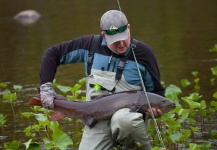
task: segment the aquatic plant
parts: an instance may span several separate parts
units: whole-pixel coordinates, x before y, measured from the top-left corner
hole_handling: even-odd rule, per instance
[[[201,134],[206,133],[209,139],[217,139],[217,133],[215,130],[209,129],[208,135],[206,131],[206,123],[212,123],[213,119],[216,119],[217,107],[217,91],[212,94],[212,99],[208,100],[204,99],[200,92],[201,89],[200,84],[201,79],[199,71],[191,71],[192,77],[191,79],[182,78],[180,82],[181,87],[172,84],[167,87],[162,80],[162,83],[166,89],[166,97],[176,103],[176,108],[169,112],[162,115],[162,117],[157,119],[158,126],[161,132],[166,148],[175,150],[188,148],[190,150],[207,150],[213,147],[211,141],[201,141]],[[73,131],[77,135],[81,136],[82,131],[77,132],[71,128],[72,132],[66,132],[63,126],[71,127],[75,124],[79,124],[84,128],[84,123],[79,120],[75,120],[71,118],[65,118],[65,120],[52,122],[47,119],[50,117],[51,111],[38,106],[30,107],[30,111],[26,112],[15,113],[14,108],[16,106],[18,96],[22,90],[22,86],[18,85],[14,85],[12,90],[9,90],[6,83],[0,83],[0,91],[2,93],[2,99],[10,103],[13,114],[14,120],[19,119],[28,119],[28,125],[21,130],[26,136],[25,142],[20,142],[15,132],[16,128],[14,130],[15,136],[13,140],[5,142],[2,138],[1,141],[2,145],[0,148],[17,150],[24,146],[26,150],[35,149],[57,149],[64,150],[71,147],[75,148],[79,143],[80,137],[76,137],[77,144],[70,135]],[[59,93],[71,100],[85,100],[84,90],[82,90],[83,86],[86,81],[84,77],[72,86],[64,86],[54,81],[53,85]],[[152,119],[150,122],[148,129],[148,133],[151,139],[153,147],[153,150],[162,150],[161,146],[156,133]],[[216,81],[217,71],[217,66],[210,68],[212,75],[210,79],[210,86],[214,86]],[[2,129],[1,137],[4,136],[4,125],[7,125],[7,117],[0,113],[0,126]],[[217,52],[217,44],[209,51],[213,52]],[[136,142],[137,146],[141,146],[141,143]],[[120,149],[120,147],[115,147],[116,150]],[[21,116],[23,118],[17,118]]]
[[[4,125],[6,122],[7,121],[6,116],[5,116],[2,114],[0,114],[0,126],[2,130],[1,141],[2,145],[4,142],[5,135],[4,130]]]

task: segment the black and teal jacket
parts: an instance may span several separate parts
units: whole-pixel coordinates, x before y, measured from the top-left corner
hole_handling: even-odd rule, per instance
[[[142,85],[133,54],[130,55],[127,62],[124,67],[122,75],[121,82],[115,81],[114,76],[116,73],[117,67],[120,61],[123,56],[115,54],[108,48],[105,41],[101,35],[95,51],[90,77],[92,75],[91,84],[97,83],[106,89],[113,88],[112,89],[121,84],[120,88],[117,87],[115,92],[126,90],[142,89]],[[49,48],[44,52],[41,63],[40,74],[41,84],[52,82],[55,76],[57,69],[59,65],[79,63],[83,62],[85,66],[85,72],[87,75],[87,65],[88,55],[90,51],[92,35],[86,35],[53,46]],[[164,96],[164,89],[161,84],[160,79],[160,75],[156,57],[151,47],[144,43],[138,40],[134,51],[142,77],[144,83],[146,88],[146,91],[155,93]],[[126,53],[130,52],[130,47],[129,49]],[[112,87],[108,84],[113,84]]]

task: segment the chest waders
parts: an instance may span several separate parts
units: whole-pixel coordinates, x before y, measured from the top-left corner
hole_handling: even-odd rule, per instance
[[[88,55],[87,68],[87,75],[89,76],[91,74],[91,70],[93,62],[94,56],[95,51],[97,50],[100,39],[100,35],[93,35],[91,43],[90,50]],[[132,54],[132,50],[130,50],[127,55],[122,57],[117,67],[117,69],[115,78],[118,82],[121,79],[124,67],[129,57]],[[136,39],[132,39],[130,43],[134,45],[133,49],[137,48],[136,47],[136,45],[138,41]],[[114,87],[111,91],[109,90],[107,91],[114,92],[115,90],[115,88]],[[93,88],[94,86],[93,84],[89,84],[91,85],[89,86]],[[106,89],[102,87],[101,90],[108,90]]]

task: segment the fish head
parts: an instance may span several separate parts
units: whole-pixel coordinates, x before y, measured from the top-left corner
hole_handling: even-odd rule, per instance
[[[175,108],[176,106],[174,102],[164,97],[162,97],[160,101],[151,101],[151,106],[154,108],[159,109],[164,113],[168,112]]]

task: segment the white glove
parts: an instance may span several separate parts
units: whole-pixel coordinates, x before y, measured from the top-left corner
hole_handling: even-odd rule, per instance
[[[54,102],[53,104],[54,98],[56,95],[56,94],[52,86],[52,83],[51,82],[47,82],[47,83],[41,85],[40,88],[40,93],[42,104],[42,105],[44,108],[53,109],[54,107]]]

